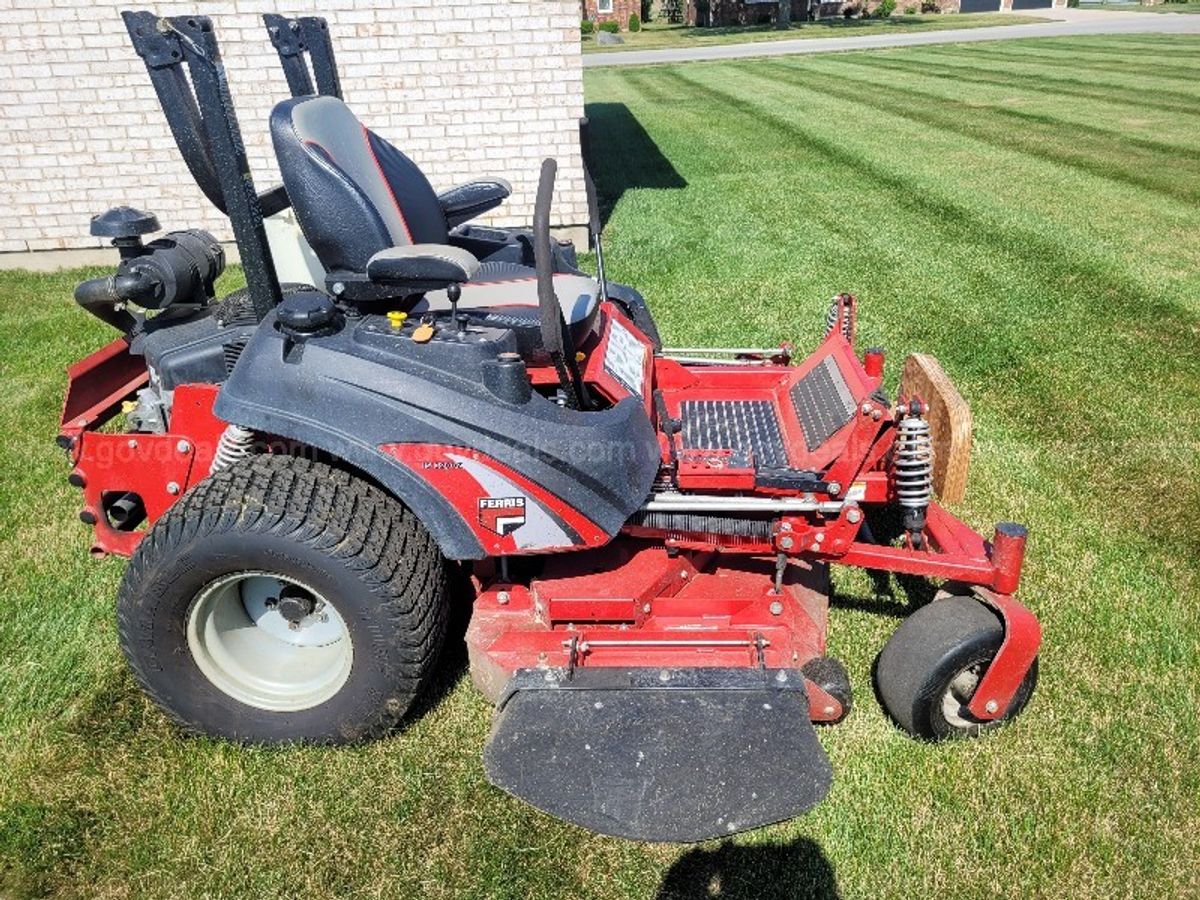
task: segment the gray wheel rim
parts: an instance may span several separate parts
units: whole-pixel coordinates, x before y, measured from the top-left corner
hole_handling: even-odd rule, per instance
[[[205,586],[190,606],[186,630],[188,647],[199,669],[216,688],[245,705],[273,712],[294,712],[315,707],[335,696],[349,677],[353,659],[353,646],[348,628],[335,606],[305,583],[273,572],[246,571],[225,576]],[[296,622],[289,622],[272,604],[285,589],[300,590],[312,604],[311,612]]]
[[[967,731],[980,728],[981,723],[971,715],[967,707],[976,690],[981,679],[984,666],[982,662],[962,669],[952,680],[942,696],[942,714],[947,723],[956,729]]]

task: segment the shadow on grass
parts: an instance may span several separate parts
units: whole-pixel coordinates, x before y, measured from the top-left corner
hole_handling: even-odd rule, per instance
[[[30,800],[18,800],[0,809],[0,897],[39,897],[51,894],[64,869],[68,869],[84,859],[90,834],[96,828],[97,818],[94,812],[70,799],[47,803]]]
[[[624,103],[589,103],[585,111],[591,125],[592,145],[589,164],[599,195],[602,222],[606,224],[625,191],[635,189],[681,189],[687,187],[687,183]]]
[[[775,898],[830,900],[839,896],[833,867],[818,844],[806,837],[787,844],[740,846],[727,842],[714,849],[695,848],[681,855],[666,873],[658,889],[657,900],[701,900],[708,898],[727,900],[767,900]]]
[[[871,596],[843,593],[835,582],[830,593],[830,606],[896,618],[905,618],[934,599],[939,588],[927,578],[874,570],[865,570],[872,583]],[[862,539],[882,545],[894,545],[904,533],[903,513],[899,508],[885,508],[870,510]]]
[[[837,608],[863,612],[874,615],[882,615],[897,619],[906,618],[918,609],[932,601],[938,590],[937,586],[925,578],[905,575],[893,575],[883,572],[869,570],[867,574],[873,583],[871,596],[841,593],[835,586],[830,595],[830,605]]]

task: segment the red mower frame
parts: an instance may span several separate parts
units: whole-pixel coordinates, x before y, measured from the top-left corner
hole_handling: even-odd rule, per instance
[[[665,431],[660,434],[664,465],[673,467],[678,490],[730,496],[812,499],[815,512],[778,515],[765,538],[689,534],[630,523],[611,544],[580,512],[542,491],[539,498],[572,525],[580,543],[558,549],[577,551],[554,559],[545,576],[525,584],[502,576],[506,569],[493,559],[475,566],[476,601],[469,643],[477,685],[492,699],[515,670],[547,665],[676,666],[760,665],[800,667],[826,653],[827,563],[947,580],[966,587],[1001,618],[1006,637],[967,708],[982,722],[1002,718],[1040,646],[1040,628],[1034,615],[1016,600],[1026,542],[1024,528],[1003,522],[988,541],[935,502],[929,503],[921,545],[890,546],[861,539],[866,507],[891,499],[894,488],[885,464],[895,436],[894,411],[877,393],[882,383],[883,354],[872,349],[860,361],[841,331],[834,330],[812,356],[796,366],[769,360],[689,365],[664,356],[654,357],[640,388],[652,417],[654,389],[661,391],[666,415],[677,416],[684,401],[767,398],[777,405],[788,404],[786,389],[826,359],[834,360],[861,402],[854,417],[812,456],[803,451],[802,435],[786,434],[794,466],[829,464],[822,492],[755,486],[755,470],[732,465],[728,452],[682,450]],[[84,490],[81,520],[94,528],[93,555],[131,555],[144,531],[119,529],[112,521],[112,501],[136,493],[150,525],[210,469],[218,440],[226,425],[211,413],[218,387],[188,384],[177,389],[170,432],[125,434],[101,430],[149,379],[144,364],[120,338],[72,366],[58,440],[72,455],[71,483]],[[477,492],[455,483],[456,468],[420,465],[456,448],[395,444],[382,449],[431,479],[479,534]],[[602,360],[613,321],[641,337],[615,306],[605,303],[598,335],[583,350],[588,388],[614,402],[634,393],[605,371]],[[841,702],[812,680],[807,684],[813,721],[837,721],[844,713]],[[488,552],[498,559],[523,553],[510,539],[493,533]],[[557,380],[552,366],[529,369],[533,384]],[[780,409],[785,429],[794,427],[795,415]]]

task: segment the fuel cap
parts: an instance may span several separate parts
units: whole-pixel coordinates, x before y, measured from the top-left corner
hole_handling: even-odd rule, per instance
[[[285,333],[309,335],[327,328],[334,322],[336,315],[336,306],[328,296],[316,291],[306,291],[287,295],[277,308],[276,316],[281,328]]]

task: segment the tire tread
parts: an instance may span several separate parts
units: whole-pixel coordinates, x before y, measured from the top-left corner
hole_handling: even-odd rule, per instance
[[[138,588],[165,556],[182,552],[211,535],[228,532],[270,534],[304,544],[353,571],[379,601],[379,610],[396,640],[395,669],[388,677],[397,688],[369,721],[349,723],[349,731],[315,740],[330,743],[369,739],[392,730],[430,678],[447,626],[447,566],[436,543],[410,510],[380,488],[324,463],[290,456],[264,455],[241,461],[201,481],[187,493],[150,529],[134,554],[124,576],[118,601],[118,631],[135,679],[151,699],[179,726],[191,732],[205,733],[202,723],[184,718],[174,710],[151,672],[145,671],[138,654],[131,651],[139,632]]]

